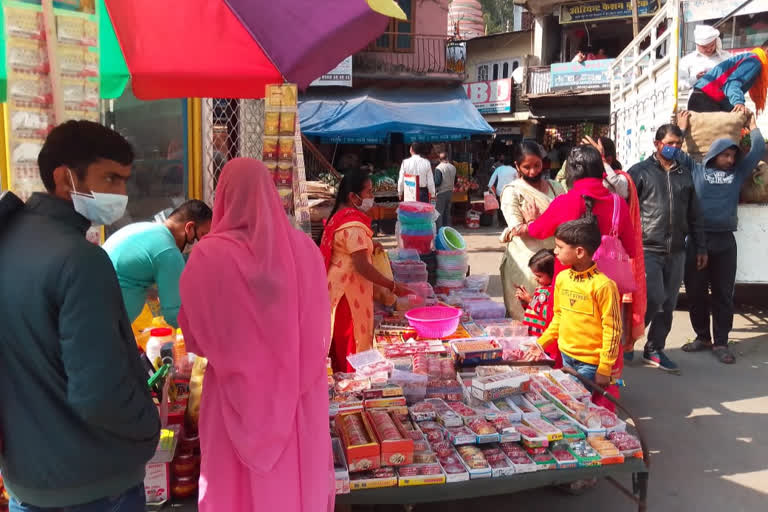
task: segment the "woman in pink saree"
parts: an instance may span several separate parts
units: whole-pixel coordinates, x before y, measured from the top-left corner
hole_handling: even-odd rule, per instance
[[[284,211],[268,170],[261,162],[251,159],[235,159],[226,164],[218,185],[210,234],[197,244],[181,277],[180,290],[183,305],[179,317],[188,350],[209,359],[202,394],[199,426],[202,456],[199,502],[199,512],[242,512],[263,511],[310,512],[333,510],[335,488],[328,421],[326,358],[330,342],[330,310],[325,269],[319,250],[309,237],[293,228]]]

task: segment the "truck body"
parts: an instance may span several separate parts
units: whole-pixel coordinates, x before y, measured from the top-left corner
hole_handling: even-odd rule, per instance
[[[611,68],[611,134],[622,162],[629,166],[648,157],[655,151],[653,143],[657,127],[673,121],[675,111],[684,109],[687,103],[687,95],[678,96],[678,66],[681,55],[680,34],[682,23],[680,0],[668,0],[638,35],[616,59]],[[739,221],[738,230],[735,234],[738,246],[737,284],[768,284],[768,223],[768,204],[740,204],[738,211]],[[757,123],[763,134],[768,135],[768,111],[758,117]],[[754,106],[747,95],[746,106],[754,111]]]

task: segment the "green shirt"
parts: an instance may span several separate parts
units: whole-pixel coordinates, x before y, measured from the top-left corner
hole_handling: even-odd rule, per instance
[[[117,274],[128,316],[133,321],[140,315],[146,300],[147,290],[157,283],[160,302],[165,320],[174,327],[178,327],[177,317],[181,304],[179,289],[179,281],[186,262],[176,244],[174,237],[166,226],[158,223],[143,222],[129,225],[119,230],[108,239],[104,245],[104,250],[108,253]]]

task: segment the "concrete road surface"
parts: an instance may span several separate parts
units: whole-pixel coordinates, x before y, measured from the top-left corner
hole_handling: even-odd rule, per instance
[[[710,353],[686,354],[679,349],[692,335],[687,313],[680,308],[675,314],[673,329],[668,340],[668,355],[681,366],[681,375],[669,375],[636,362],[626,368],[622,400],[638,419],[648,441],[652,453],[649,490],[649,511],[742,512],[768,511],[768,324],[766,317],[768,290],[762,286],[739,291],[739,307],[732,335],[736,364],[729,366],[718,363]],[[553,489],[542,489],[513,495],[449,503],[415,506],[417,512],[481,512],[523,510],[541,510],[577,512],[630,511],[637,509],[608,482],[600,482],[596,488],[579,497],[564,495]],[[491,275],[490,293],[501,300],[501,284],[498,271],[502,253],[497,230],[465,231],[472,273],[487,273]],[[379,507],[374,510],[397,510],[389,507]],[[177,510],[194,510],[193,506]]]

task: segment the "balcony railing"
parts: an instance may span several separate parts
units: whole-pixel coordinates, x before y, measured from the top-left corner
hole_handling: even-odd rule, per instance
[[[559,75],[558,85],[553,88],[552,81],[552,74],[550,66],[527,67],[525,83],[526,87],[525,94],[528,98],[532,98],[546,96],[559,96],[593,94],[608,94],[610,91],[610,82],[600,83],[593,82],[586,85],[582,85],[576,82],[575,76],[571,77]],[[573,80],[574,85],[570,86],[567,85],[569,77]]]
[[[353,73],[358,76],[371,75],[389,75],[395,78],[405,75],[446,75],[461,79],[465,73],[466,47],[463,42],[451,41],[447,36],[401,33],[385,33],[363,50],[353,56]]]

